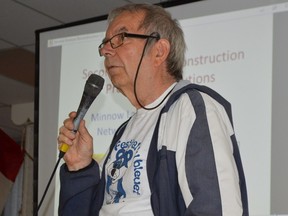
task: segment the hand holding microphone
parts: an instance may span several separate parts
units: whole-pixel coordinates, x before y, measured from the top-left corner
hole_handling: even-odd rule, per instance
[[[77,170],[82,168],[86,166],[91,162],[93,153],[93,141],[92,137],[85,126],[85,122],[81,121],[84,117],[89,108],[102,89],[104,84],[104,79],[98,75],[92,74],[86,82],[83,93],[81,101],[79,106],[77,112],[72,112],[69,114],[69,118],[64,121],[64,125],[60,128],[59,132],[58,141],[60,153],[59,152],[59,157],[63,157],[65,153],[64,158],[69,170]],[[69,153],[65,154],[68,150],[69,148]]]

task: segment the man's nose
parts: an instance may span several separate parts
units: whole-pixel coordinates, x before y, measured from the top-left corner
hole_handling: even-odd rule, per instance
[[[109,56],[115,55],[116,51],[116,50],[112,48],[110,43],[108,42],[105,44],[104,45],[100,51],[102,56],[106,57]]]

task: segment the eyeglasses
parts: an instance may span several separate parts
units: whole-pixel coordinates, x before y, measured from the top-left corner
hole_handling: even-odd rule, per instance
[[[112,37],[109,39],[105,40],[100,44],[98,48],[99,54],[101,56],[103,56],[101,52],[101,51],[105,45],[106,44],[109,42],[112,48],[115,49],[121,46],[124,42],[124,38],[127,37],[136,38],[145,39],[150,38],[154,38],[159,41],[160,37],[159,33],[153,33],[150,35],[135,34],[123,32],[118,34],[117,34]]]

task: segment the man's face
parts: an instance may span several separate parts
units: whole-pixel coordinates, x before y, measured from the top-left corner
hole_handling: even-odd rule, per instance
[[[121,46],[115,49],[112,48],[109,42],[105,44],[105,45],[101,51],[105,59],[104,63],[108,74],[114,86],[120,90],[124,95],[129,96],[133,90],[134,79],[140,59],[146,40],[141,39],[137,38],[133,38],[125,37],[124,42]],[[110,24],[106,32],[106,38],[104,39],[109,39],[115,35],[122,32],[141,34],[145,34],[143,30],[138,30],[139,25],[142,20],[144,16],[143,13],[131,13],[125,12],[120,15],[113,20]],[[150,75],[145,72],[149,69],[147,62],[149,62],[149,56],[146,55],[142,62],[140,71],[146,71],[143,73],[140,72],[138,79],[142,82],[146,82],[143,78],[147,79]]]

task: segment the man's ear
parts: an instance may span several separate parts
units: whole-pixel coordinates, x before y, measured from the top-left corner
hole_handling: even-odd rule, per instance
[[[158,66],[159,65],[166,61],[167,58],[170,51],[170,44],[168,40],[164,39],[159,39],[155,45],[154,47],[155,49],[155,62]]]

